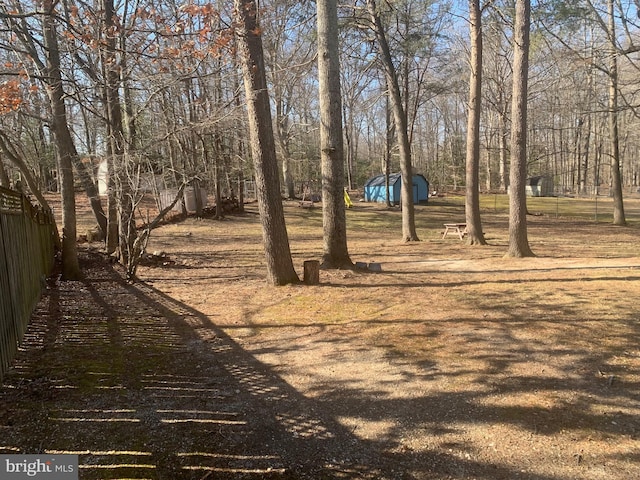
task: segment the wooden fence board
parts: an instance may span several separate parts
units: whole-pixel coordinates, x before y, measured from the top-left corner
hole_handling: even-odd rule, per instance
[[[27,328],[31,314],[39,299],[43,283],[42,278],[50,273],[53,266],[54,249],[53,226],[53,217],[35,209],[21,193],[0,188],[0,381],[10,365]]]

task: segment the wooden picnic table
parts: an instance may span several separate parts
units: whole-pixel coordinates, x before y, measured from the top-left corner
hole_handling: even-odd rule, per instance
[[[466,223],[445,223],[444,225],[445,229],[443,233],[443,239],[450,233],[456,233],[459,237],[461,241],[467,233]]]

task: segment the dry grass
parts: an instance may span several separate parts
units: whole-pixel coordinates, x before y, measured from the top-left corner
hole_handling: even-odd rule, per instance
[[[320,287],[294,286],[274,289],[264,285],[259,226],[254,214],[217,223],[191,220],[162,229],[154,238],[151,248],[165,251],[184,268],[172,270],[143,269],[140,276],[160,290],[201,311],[303,393],[314,398],[366,438],[400,438],[397,448],[410,448],[417,458],[444,449],[444,453],[483,459],[479,464],[497,464],[512,472],[488,478],[513,478],[520,469],[536,478],[631,478],[639,472],[640,465],[628,456],[640,430],[637,420],[640,358],[636,299],[640,291],[637,200],[626,203],[631,227],[617,227],[593,221],[594,201],[571,199],[535,199],[529,204],[552,213],[529,218],[529,237],[536,259],[504,259],[508,241],[506,212],[486,206],[482,217],[489,247],[469,247],[454,237],[441,238],[442,223],[464,219],[461,199],[442,199],[416,209],[420,243],[399,243],[400,211],[360,204],[348,213],[350,252],[354,261],[382,263],[383,273],[364,274],[347,271],[322,271]],[[300,209],[291,204],[286,211],[292,251],[296,265],[321,255],[321,210]],[[390,372],[400,368],[403,379],[380,385],[380,360]],[[484,478],[473,462],[454,478]],[[335,403],[335,399],[362,404],[362,413]],[[607,200],[599,200],[600,216],[607,215]],[[456,434],[433,434],[442,430]]]
[[[166,252],[171,263],[140,268],[141,285],[122,288],[134,296],[103,294],[105,279],[87,283],[92,298],[113,310],[110,322],[136,321],[131,338],[120,328],[127,359],[119,362],[92,357],[91,369],[81,367],[87,359],[64,349],[77,373],[63,377],[86,395],[94,395],[99,381],[123,387],[111,408],[131,406],[127,399],[150,379],[166,374],[217,379],[221,401],[247,422],[248,427],[222,436],[194,428],[176,432],[174,440],[139,440],[150,431],[111,428],[118,447],[134,444],[138,450],[154,452],[156,468],[153,478],[371,478],[461,479],[612,480],[640,478],[640,463],[636,452],[640,427],[640,331],[637,314],[640,279],[638,200],[627,201],[628,228],[594,221],[592,199],[534,199],[529,210],[548,214],[529,217],[529,237],[536,259],[506,259],[507,223],[503,198],[483,198],[483,227],[490,245],[470,248],[455,237],[441,238],[442,223],[464,219],[461,198],[445,198],[417,208],[419,243],[400,243],[400,212],[362,203],[348,211],[349,248],[353,261],[381,263],[383,272],[321,271],[321,285],[270,287],[265,282],[260,226],[254,204],[245,214],[220,221],[188,219],[155,230],[149,250]],[[162,463],[170,451],[218,453],[222,445],[235,455],[247,455],[261,445],[274,457],[269,475],[244,470],[207,477],[203,459],[199,476]],[[292,204],[285,206],[294,265],[321,256],[321,209],[301,209]],[[154,398],[152,404],[136,394],[136,412],[168,411],[176,398]],[[112,381],[86,372],[112,371]],[[90,432],[82,437],[98,446],[102,442]],[[213,372],[215,362],[224,364],[225,376]],[[607,215],[607,200],[599,199],[600,215]],[[190,403],[183,411],[208,410]],[[204,392],[200,402],[217,402]],[[61,408],[50,401],[40,409]],[[103,461],[88,454],[86,462]],[[110,397],[100,397],[106,409]],[[172,352],[178,348],[182,361]]]

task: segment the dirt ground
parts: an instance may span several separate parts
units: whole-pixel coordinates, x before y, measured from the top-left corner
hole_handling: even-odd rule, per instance
[[[636,304],[640,288],[639,226],[619,227],[573,218],[530,217],[529,236],[535,259],[506,259],[507,227],[505,215],[485,213],[483,226],[490,245],[470,248],[455,237],[442,238],[442,222],[461,219],[461,207],[444,202],[417,208],[419,243],[401,244],[398,211],[360,204],[348,212],[350,253],[354,261],[380,264],[382,272],[320,271],[320,285],[267,286],[256,207],[220,221],[190,218],[155,230],[148,252],[156,254],[139,270],[140,283],[125,283],[120,268],[106,263],[96,244],[82,246],[83,281],[63,282],[52,276],[15,365],[0,389],[0,453],[74,453],[80,455],[81,478],[225,479],[232,478],[317,479],[458,479],[615,480],[640,478],[640,329]],[[301,273],[303,260],[319,258],[322,250],[320,209],[301,209],[290,203],[286,208],[293,259]]]

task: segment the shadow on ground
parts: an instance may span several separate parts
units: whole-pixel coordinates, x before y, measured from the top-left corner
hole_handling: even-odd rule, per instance
[[[0,390],[0,453],[70,453],[80,455],[80,478],[157,478],[162,479],[249,478],[402,478],[401,465],[380,456],[375,445],[364,444],[326,414],[315,410],[314,405],[211,324],[205,316],[145,285],[128,285],[116,269],[106,268],[98,254],[89,253],[84,260],[85,281],[52,283],[39,306],[19,357]]]
[[[353,393],[345,385],[344,394],[318,400],[305,397],[216,326],[205,315],[144,284],[128,285],[118,270],[104,264],[99,253],[82,252],[85,281],[60,283],[52,281],[36,312],[19,358],[0,389],[0,453],[70,453],[80,455],[80,479],[250,479],[442,479],[457,478],[549,480],[556,477],[537,476],[436,451],[418,456],[404,449],[396,436],[364,441],[337,420],[338,412],[357,414],[357,406],[371,401],[365,392]],[[415,398],[410,405],[385,401],[378,409],[383,417],[410,408],[426,411],[440,407]],[[430,400],[445,404],[457,400],[444,397]]]

